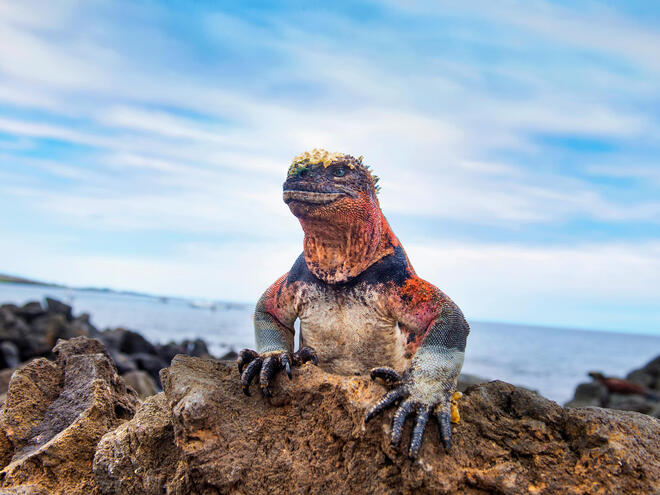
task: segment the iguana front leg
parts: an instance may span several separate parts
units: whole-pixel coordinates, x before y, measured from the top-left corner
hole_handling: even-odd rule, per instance
[[[288,274],[287,273],[272,285],[262,296],[257,303],[254,316],[255,339],[257,347],[257,351],[246,349],[240,351],[237,361],[243,391],[246,395],[250,396],[249,387],[253,380],[258,376],[261,390],[265,396],[271,396],[270,385],[277,372],[285,370],[291,379],[291,366],[299,366],[308,361],[318,364],[318,360],[315,352],[311,347],[304,347],[293,353],[295,331],[293,327],[297,314],[294,295],[286,283]]]
[[[421,298],[405,298],[406,314],[401,315],[411,332],[410,336],[413,346],[415,342],[415,319],[418,323],[433,316],[425,331],[420,333],[421,342],[408,369],[401,374],[390,368],[376,368],[371,372],[372,379],[380,379],[392,388],[366,415],[365,422],[397,402],[399,406],[394,416],[392,430],[391,445],[396,448],[401,442],[403,427],[408,416],[415,414],[415,419],[408,454],[413,459],[417,457],[422,444],[423,435],[430,416],[437,417],[441,440],[447,449],[451,446],[451,400],[456,390],[457,380],[462,366],[469,327],[458,307],[442,293],[429,284],[424,289],[433,291]],[[410,302],[418,303],[411,307]]]

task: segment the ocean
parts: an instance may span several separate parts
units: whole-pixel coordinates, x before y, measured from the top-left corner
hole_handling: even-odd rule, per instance
[[[570,399],[577,384],[588,380],[587,372],[593,370],[601,371],[608,375],[621,376],[641,366],[660,353],[660,337],[608,332],[561,329],[474,321],[470,321],[471,328],[463,371],[490,379],[499,379],[535,390],[544,396],[562,404]],[[138,331],[151,341],[162,343],[200,337],[207,342],[212,353],[219,356],[232,349],[254,346],[252,323],[253,305],[215,303],[211,308],[207,304],[181,299],[169,299],[107,292],[87,291],[29,285],[0,283],[0,303],[22,304],[30,300],[42,300],[46,295],[73,305],[74,314],[89,313],[93,324],[100,329],[122,327]]]

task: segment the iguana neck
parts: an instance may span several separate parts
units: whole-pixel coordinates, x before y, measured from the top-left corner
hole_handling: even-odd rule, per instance
[[[362,211],[359,218],[322,219],[316,218],[299,218],[305,234],[304,243],[304,255],[307,266],[316,277],[330,284],[345,282],[358,275],[383,257],[394,252],[394,248],[398,243],[387,222],[378,208],[373,211]]]

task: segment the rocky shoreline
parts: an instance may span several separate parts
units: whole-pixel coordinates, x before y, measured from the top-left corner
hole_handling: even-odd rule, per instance
[[[646,415],[597,407],[564,408],[528,390],[498,381],[463,386],[465,393],[460,405],[462,421],[454,427],[454,444],[448,452],[441,447],[435,423],[430,423],[419,459],[415,463],[389,446],[390,410],[382,420],[364,424],[365,410],[383,395],[383,388],[366,377],[345,377],[328,374],[310,364],[294,370],[293,381],[281,375],[274,384],[275,397],[243,396],[234,362],[214,359],[193,342],[157,346],[126,330],[97,331],[86,316],[74,317],[68,309],[51,300],[43,307],[32,304],[19,308],[6,305],[0,308],[0,331],[14,338],[1,357],[8,365],[23,361],[13,372],[0,413],[0,494],[68,494],[365,493],[456,493],[479,494],[630,493],[651,494],[660,492],[660,420]],[[134,387],[127,383],[131,373],[139,372],[153,380],[145,355],[168,362],[158,375],[163,389],[141,401]],[[38,331],[26,341],[16,338],[30,336],[25,327]],[[201,357],[187,356],[184,352],[207,354]],[[175,348],[186,351],[169,358]]]
[[[35,300],[19,306],[12,304],[4,304],[0,306],[0,404],[3,399],[12,373],[17,369],[33,359],[41,357],[54,359],[53,349],[58,339],[69,339],[82,336],[96,338],[102,342],[124,380],[135,389],[141,400],[160,391],[160,370],[168,366],[175,355],[182,354],[199,357],[211,357],[206,344],[202,339],[188,340],[163,344],[153,344],[137,332],[123,328],[108,329],[101,331],[92,324],[89,314],[73,315],[71,306],[51,298],[45,298],[45,305]],[[223,358],[233,357],[231,353]]]

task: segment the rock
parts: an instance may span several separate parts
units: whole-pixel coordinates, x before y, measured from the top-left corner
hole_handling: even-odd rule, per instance
[[[644,366],[642,369],[647,372],[655,376],[660,376],[660,355],[659,355]]]
[[[3,307],[0,311],[0,340],[5,341],[10,341],[17,345],[21,349],[21,344],[30,331],[29,327],[23,318],[18,317],[12,312]]]
[[[196,339],[193,341],[185,341],[187,348],[186,354],[190,356],[199,357],[206,357],[210,355],[206,344],[202,339]]]
[[[429,423],[419,460],[412,462],[388,445],[392,411],[364,426],[364,411],[382,397],[384,389],[365,377],[345,377],[328,374],[309,364],[295,370],[292,382],[280,375],[273,386],[276,396],[267,400],[255,392],[249,399],[242,394],[235,365],[179,355],[161,375],[165,391],[145,401],[134,418],[103,437],[94,460],[95,479],[102,494],[211,493],[471,493],[655,493],[660,485],[660,422],[648,416],[598,408],[564,409],[534,393],[497,381],[471,387],[460,402],[462,421],[454,427],[454,444],[448,453],[441,447],[435,422]],[[403,438],[409,437],[411,427],[408,423]]]
[[[9,369],[4,369],[0,371],[0,394],[4,394],[7,392],[10,381],[15,369]]]
[[[15,310],[15,314],[26,319],[26,320],[30,321],[33,319],[46,313],[46,312],[38,301],[32,301],[27,303],[21,307]]]
[[[132,354],[143,353],[155,355],[157,350],[154,345],[149,342],[139,333],[121,328],[117,328],[112,330],[107,330],[101,333],[100,338],[109,349],[116,350],[126,354]]]
[[[230,349],[229,351],[219,358],[221,360],[234,361],[237,359],[238,355],[234,349]]]
[[[13,342],[9,341],[2,341],[0,344],[0,368],[16,368],[20,363],[19,349]]]
[[[93,466],[94,476],[101,493],[113,494],[159,495],[167,492],[163,489],[168,486],[181,486],[186,483],[174,482],[172,473],[176,470],[180,452],[174,441],[174,435],[170,409],[166,398],[162,392],[149,398],[140,405],[134,418],[103,437],[98,445]],[[177,493],[168,489],[167,493]]]
[[[0,485],[4,490],[17,489],[31,485],[45,493],[64,494],[84,494],[97,492],[91,472],[91,465],[98,441],[105,434],[133,416],[137,403],[135,393],[127,388],[103,346],[98,340],[80,337],[67,341],[60,340],[54,349],[55,363],[39,357],[15,372],[9,386],[6,400],[0,411],[0,457],[5,468],[0,472]]]
[[[649,415],[660,419],[660,402],[656,402],[654,405],[652,410],[648,413]]]
[[[131,356],[139,369],[148,372],[152,376],[160,387],[160,378],[159,373],[161,369],[167,367],[167,364],[157,356],[145,353],[139,353]]]
[[[660,391],[660,357],[659,355],[641,368],[633,371],[627,375],[627,379],[644,387],[654,390]]]
[[[573,399],[564,406],[573,408],[580,407],[587,407],[592,406],[601,407],[606,403],[608,396],[608,391],[604,384],[597,381],[592,381],[594,382],[582,383],[577,386]]]
[[[169,366],[173,358],[178,354],[187,354],[187,347],[183,344],[178,344],[174,342],[170,342],[163,345],[157,345],[157,355]]]
[[[640,413],[645,414],[649,413],[653,408],[653,404],[651,401],[640,395],[618,394],[610,394],[607,405],[608,408],[620,410],[641,412]]]
[[[457,387],[459,391],[464,392],[470,387],[474,385],[483,384],[481,383],[486,383],[490,380],[474,375],[468,374],[463,373],[459,375],[458,383]]]
[[[154,379],[146,372],[141,370],[134,370],[122,375],[122,377],[127,385],[131,387],[136,391],[139,398],[143,400],[150,396],[155,395],[159,390]]]
[[[120,375],[123,375],[132,371],[136,371],[138,369],[137,365],[133,359],[129,356],[125,354],[118,351],[112,350],[108,351],[116,366]]]
[[[34,360],[24,367],[14,372],[10,381],[6,399],[0,412],[0,427],[14,447],[20,448],[27,444],[31,437],[31,432],[39,425],[51,403],[55,401],[61,390],[63,378],[63,371],[54,363],[42,357]]]
[[[59,314],[45,314],[34,318],[31,322],[29,332],[24,338],[22,342],[21,353],[22,358],[26,359],[48,355],[58,339],[66,334],[68,327],[68,323],[65,317]]]
[[[14,310],[13,312],[7,305],[3,305],[0,309],[0,327],[10,327],[14,325],[16,321],[17,317]]]
[[[102,332],[99,337],[106,347],[107,351],[111,353],[114,351],[120,352],[123,343],[124,335],[127,330],[120,328],[116,328],[114,329],[109,329]]]
[[[72,319],[70,326],[70,332],[72,337],[83,336],[97,338],[100,336],[100,332],[98,330],[90,321],[90,314],[84,313]]]
[[[648,388],[653,387],[655,382],[655,378],[651,375],[645,371],[640,369],[641,370],[635,370],[630,373],[626,376],[626,380],[628,380],[634,383],[643,387]]]
[[[72,321],[72,307],[60,301],[47,297],[46,296],[46,301],[47,309],[49,313],[59,314],[65,317],[68,321]]]
[[[23,485],[15,487],[4,489],[0,488],[0,495],[49,495],[48,491],[42,488],[37,485]]]
[[[155,355],[156,353],[156,347],[148,341],[140,334],[133,331],[127,330],[124,336],[121,351],[127,354],[132,354],[145,353]]]

